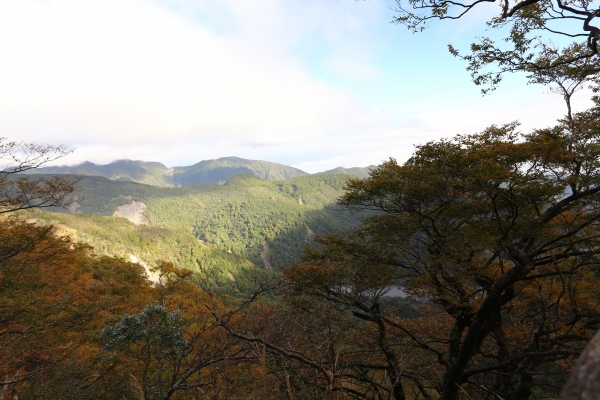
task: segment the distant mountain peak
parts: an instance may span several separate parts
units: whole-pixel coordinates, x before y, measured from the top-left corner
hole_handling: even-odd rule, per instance
[[[228,156],[215,159],[203,160],[193,165],[169,168],[160,162],[124,159],[116,160],[107,164],[97,164],[87,161],[71,166],[44,167],[28,171],[29,174],[72,174],[77,175],[100,176],[117,181],[126,181],[142,183],[162,187],[186,186],[209,183],[223,184],[238,174],[248,174],[264,180],[287,180],[299,176],[310,175],[302,170],[282,164],[266,161],[245,159],[235,156]],[[321,174],[348,174],[364,178],[368,177],[370,172],[375,166],[348,168],[341,167],[318,173]]]
[[[106,164],[97,164],[87,161],[71,166],[44,167],[29,171],[30,174],[69,174],[95,176],[101,176],[112,180],[137,182],[157,186],[166,187],[183,186],[210,183],[224,183],[237,174],[246,173],[262,179],[286,180],[297,176],[308,175],[307,173],[296,168],[276,163],[265,161],[244,159],[239,157],[231,156],[210,160],[204,160],[190,166],[168,168],[163,164],[159,162],[123,159]]]
[[[360,178],[365,178],[369,177],[369,173],[377,167],[375,165],[371,165],[366,167],[354,167],[350,168],[338,167],[334,169],[318,173],[321,174],[341,174],[354,175]]]

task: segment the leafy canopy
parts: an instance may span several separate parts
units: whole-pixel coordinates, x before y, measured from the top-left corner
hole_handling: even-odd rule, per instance
[[[478,0],[463,2],[447,0],[397,0],[397,14],[393,22],[404,25],[413,32],[423,31],[432,20],[455,20],[486,6],[498,6],[496,15],[487,21],[487,25],[493,36],[501,36],[501,40],[495,40],[490,37],[482,37],[471,45],[470,52],[462,54],[450,44],[450,52],[468,62],[468,68],[476,85],[485,85],[484,93],[495,88],[505,73],[526,72],[530,77],[536,73],[573,66],[580,68],[582,63],[589,63],[584,73],[596,76],[598,72],[598,40],[600,36],[600,29],[594,24],[600,13],[594,1],[582,0],[569,1],[555,0],[520,0],[512,2],[508,0]],[[565,41],[575,40],[570,44],[563,45]]]
[[[529,399],[537,392],[556,397],[573,361],[599,326],[600,220],[600,121],[599,106],[574,116],[572,127],[566,119],[554,128],[520,134],[516,124],[490,127],[480,134],[459,136],[421,145],[407,162],[401,165],[392,159],[376,168],[368,179],[349,180],[341,203],[351,208],[378,212],[346,236],[326,236],[323,250],[307,251],[303,262],[286,270],[294,295],[326,300],[376,328],[377,339],[365,335],[364,342],[379,343],[373,350],[381,354],[380,362],[365,368],[387,371],[389,390],[395,399],[404,399],[413,388],[426,398],[456,399],[466,393],[468,398],[496,398]],[[416,315],[405,317],[384,305],[383,294],[396,285],[421,302]]]

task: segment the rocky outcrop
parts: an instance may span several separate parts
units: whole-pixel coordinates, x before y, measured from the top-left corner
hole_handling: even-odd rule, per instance
[[[141,265],[145,270],[147,276],[150,281],[154,283],[158,283],[160,278],[158,273],[156,272],[151,271],[149,266],[147,264],[140,260],[135,256],[131,254],[129,256],[130,261],[137,264]]]
[[[145,214],[147,207],[145,203],[136,201],[132,201],[131,203],[118,207],[113,216],[123,217],[135,224],[138,225],[147,223],[147,218],[146,220]]]

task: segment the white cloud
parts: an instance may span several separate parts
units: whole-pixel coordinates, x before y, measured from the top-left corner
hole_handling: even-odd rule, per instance
[[[352,50],[344,50],[335,52],[332,56],[328,58],[325,64],[332,72],[346,79],[374,79],[383,77],[383,72],[374,66],[372,61],[369,59],[369,55],[362,52],[358,49],[354,49]]]
[[[24,0],[19,2],[3,2],[0,6],[0,51],[7,62],[0,63],[0,126],[6,131],[7,126],[24,136],[36,136],[49,126],[51,134],[61,140],[78,141],[81,136],[126,145],[142,141],[152,143],[218,136],[250,138],[260,144],[289,142],[309,134],[319,134],[323,127],[349,117],[359,108],[345,93],[329,88],[326,83],[314,79],[297,64],[283,55],[271,52],[267,44],[254,41],[251,33],[245,39],[235,35],[221,36],[156,4],[144,1],[121,2],[117,1],[88,2],[52,1],[43,3]],[[239,12],[260,12],[264,7],[236,7]],[[260,38],[268,34],[261,31]]]
[[[559,109],[542,97],[519,96],[500,94],[481,100],[473,86],[456,93],[445,75],[437,53],[422,67],[414,68],[421,61],[414,52],[393,66],[381,56],[399,48],[410,51],[410,40],[395,47],[383,40],[392,15],[384,0],[363,2],[353,0],[288,2],[275,0],[253,1],[219,0],[131,0],[125,1],[21,0],[0,4],[0,131],[13,139],[57,143],[66,142],[79,148],[74,154],[58,162],[68,164],[84,161],[105,162],[125,158],[160,161],[168,165],[188,165],[205,159],[231,155],[294,164],[311,172],[343,166],[366,166],[394,156],[403,161],[414,151],[412,145],[460,132],[467,133],[483,129],[487,125],[525,117],[525,124],[548,120],[548,110]],[[379,108],[369,102],[362,89],[378,83],[384,97],[392,99]],[[384,87],[392,72],[400,77],[410,65],[414,69],[396,86]]]

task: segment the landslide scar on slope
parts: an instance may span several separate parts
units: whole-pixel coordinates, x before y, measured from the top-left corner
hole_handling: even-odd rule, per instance
[[[304,223],[306,229],[307,237],[306,241],[311,241],[315,239],[315,232],[309,227],[307,223]]]
[[[113,216],[123,217],[126,218],[133,223],[137,225],[147,223],[145,212],[147,208],[146,204],[142,202],[132,201],[131,203],[118,207],[114,213]]]
[[[261,258],[267,271],[272,271],[273,269],[272,265],[271,264],[268,259],[269,244],[265,239],[263,242],[263,250],[261,254]]]

